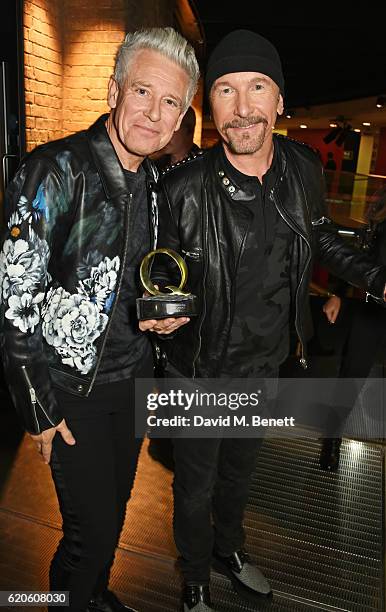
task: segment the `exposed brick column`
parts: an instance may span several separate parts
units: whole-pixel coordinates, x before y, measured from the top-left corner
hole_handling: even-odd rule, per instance
[[[63,129],[65,133],[71,133],[87,127],[101,114],[108,111],[106,100],[108,80],[113,70],[115,55],[118,47],[125,35],[128,4],[126,0],[64,0],[63,31],[64,50],[63,93]]]
[[[24,3],[24,42],[26,125],[26,134],[27,150],[30,150],[40,143],[57,138],[62,137],[62,123],[61,119],[62,105],[62,61],[61,38],[61,0],[29,0]]]
[[[88,127],[101,114],[108,111],[106,99],[108,80],[113,70],[116,51],[126,32],[143,27],[173,25],[176,0],[91,0],[24,0],[25,77],[26,107],[26,133],[27,151],[38,145]]]

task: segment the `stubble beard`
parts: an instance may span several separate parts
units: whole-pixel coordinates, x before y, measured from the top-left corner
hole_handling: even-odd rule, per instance
[[[265,142],[267,131],[268,123],[266,119],[253,117],[248,120],[242,120],[235,122],[224,124],[223,129],[227,137],[229,149],[235,154],[252,154],[260,150]],[[233,127],[245,127],[252,124],[254,125],[259,124],[263,127],[258,134],[251,136],[248,132],[237,135],[233,134],[229,129]]]

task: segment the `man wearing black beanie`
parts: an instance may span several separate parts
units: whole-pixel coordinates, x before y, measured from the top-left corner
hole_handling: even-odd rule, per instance
[[[159,202],[160,232],[158,246],[171,248],[184,254],[189,268],[189,289],[199,299],[199,316],[182,326],[178,321],[142,321],[139,326],[162,334],[180,328],[173,338],[158,344],[171,375],[185,377],[275,378],[289,351],[289,326],[292,317],[302,349],[299,363],[307,368],[305,347],[312,330],[308,299],[313,254],[335,275],[365,290],[384,301],[386,269],[340,239],[325,211],[323,170],[317,152],[305,145],[272,132],[278,115],[283,112],[284,77],[278,52],[268,40],[251,31],[239,30],[227,35],[213,51],[207,66],[206,83],[213,119],[221,139],[213,148],[164,172]],[[230,578],[237,591],[243,596],[269,597],[271,589],[262,573],[252,562],[244,548],[245,535],[242,525],[251,476],[261,438],[247,437],[236,439],[216,437],[209,439],[175,437],[174,524],[176,544],[181,556],[181,567],[184,577],[184,611],[205,612],[212,610],[209,586],[211,565]]]
[[[282,95],[284,95],[284,79],[281,62],[278,52],[271,42],[254,32],[246,30],[237,30],[229,34],[223,38],[211,54],[207,67],[205,81],[207,93],[209,93],[213,84],[219,77],[229,73],[242,72],[260,72],[265,75],[270,77],[277,85]]]

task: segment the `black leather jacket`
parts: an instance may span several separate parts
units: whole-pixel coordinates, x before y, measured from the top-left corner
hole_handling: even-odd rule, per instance
[[[105,128],[106,114],[89,129],[39,147],[26,157],[7,192],[5,206],[7,228],[0,259],[1,315],[1,344],[5,375],[14,403],[28,431],[34,434],[57,424],[63,419],[52,387],[57,386],[80,396],[87,396],[93,386],[108,332],[109,324],[120,289],[130,237],[130,198],[124,173]],[[151,162],[145,161],[152,231],[152,242],[155,246],[157,227],[157,199],[155,187],[157,171]]]
[[[158,354],[164,350],[170,363],[186,376],[217,377],[225,356],[234,312],[235,290],[239,264],[251,219],[250,211],[237,205],[254,195],[243,191],[226,176],[221,161],[220,144],[163,173],[159,202],[160,226],[159,247],[169,247],[184,255],[189,269],[188,289],[198,296],[200,314],[177,332],[174,337],[159,343]],[[312,334],[312,323],[308,302],[309,285],[314,255],[334,274],[382,299],[386,278],[386,268],[377,264],[368,256],[351,247],[338,236],[333,224],[326,216],[324,202],[324,183],[323,170],[317,155],[310,147],[279,135],[274,135],[274,145],[278,150],[281,170],[276,184],[269,196],[284,220],[295,233],[292,253],[290,282],[294,322],[302,347],[301,364],[306,367],[305,344]],[[158,270],[158,278],[162,281],[162,273]]]

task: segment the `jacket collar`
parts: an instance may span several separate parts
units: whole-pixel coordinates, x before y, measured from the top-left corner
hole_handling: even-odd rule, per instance
[[[230,162],[226,159],[222,144],[220,142],[214,146],[213,151],[215,154],[216,164],[215,172],[217,180],[221,184],[221,189],[227,193],[234,201],[252,201],[255,197],[255,193],[253,189],[249,189],[247,182],[241,180],[243,175],[236,169],[232,171]],[[282,162],[275,149],[274,153],[279,170],[278,171],[279,179],[283,172],[282,167],[283,167]]]
[[[238,180],[228,172],[223,159],[224,154],[221,142],[218,142],[211,150],[211,152],[214,164],[214,172],[217,184],[219,185],[221,190],[226,193],[228,197],[235,201],[241,200],[248,201],[254,199],[254,193],[243,190]]]
[[[109,114],[105,114],[100,117],[86,132],[91,154],[101,180],[105,194],[107,199],[113,199],[122,195],[128,195],[128,188],[122,165],[116,153],[108,134],[105,124]],[[153,188],[158,179],[158,174],[155,166],[150,160],[145,159],[143,164],[148,180]]]
[[[309,205],[306,200],[307,196],[303,183],[303,173],[308,171],[307,166],[299,165],[293,146],[289,138],[274,134],[274,144],[278,165],[278,174],[275,186],[271,191],[271,195],[292,225],[306,240],[311,231],[310,221],[306,212]],[[214,161],[214,171],[216,180],[221,190],[226,192],[234,201],[246,201],[251,200],[253,196],[240,185],[235,178],[231,178],[225,170],[225,166],[222,161],[221,143],[217,143],[211,150]],[[297,193],[293,192],[288,198],[289,182],[297,187]]]

